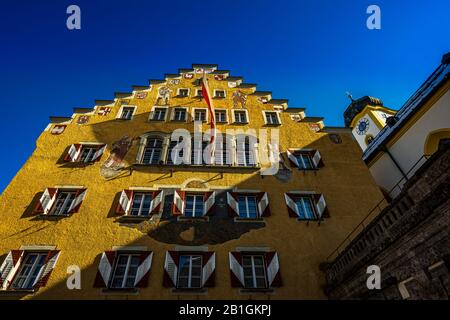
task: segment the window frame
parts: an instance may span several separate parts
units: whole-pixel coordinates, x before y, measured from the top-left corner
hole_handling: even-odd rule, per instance
[[[177,98],[186,98],[190,97],[190,88],[177,88]],[[187,94],[186,95],[182,95],[181,92],[185,90],[187,90]]]
[[[182,107],[174,107],[172,111],[171,120],[171,121],[176,122],[187,122],[188,118],[188,108]],[[175,119],[176,114],[177,110],[184,110],[184,119],[182,120]]]
[[[303,219],[299,214],[298,216],[298,220],[305,221],[318,221],[319,219],[318,213],[317,213],[315,200],[312,194],[295,194],[293,200],[298,210],[298,206],[297,202],[299,198],[303,200],[301,200],[304,214],[307,212],[306,207],[304,201],[304,199],[308,199],[312,212],[313,218],[308,218],[307,219],[306,214]],[[301,212],[299,209],[299,213]]]
[[[228,123],[228,113],[227,109],[215,109],[214,112],[215,110],[215,115],[216,123],[220,123],[224,124]],[[225,115],[225,120],[223,121],[218,121],[217,112],[223,112]]]
[[[116,119],[121,120],[127,120],[125,121],[133,120],[135,114],[137,109],[137,106],[133,105],[122,105],[119,110],[118,115],[117,113]],[[127,108],[133,109],[133,112],[132,110],[131,114],[130,118],[124,118],[122,117],[124,109],[128,109]]]
[[[250,120],[249,121],[249,117],[248,110],[242,109],[233,109],[232,112],[232,120],[233,124],[248,124]],[[243,112],[245,113],[246,121],[244,122],[237,122],[236,115],[237,112]]]
[[[151,115],[150,113],[149,121],[153,121],[157,122],[162,121],[167,121],[167,117],[169,112],[168,111],[168,107],[166,106],[153,106],[151,110]],[[154,116],[156,109],[163,109],[165,110],[165,114],[163,119],[155,119]]]
[[[204,199],[204,193],[192,192],[190,192],[186,191],[184,198],[184,200],[183,217],[188,218],[196,219],[197,218],[202,218],[204,215],[205,206]],[[193,205],[192,210],[192,214],[193,215],[189,216],[186,214],[188,209],[187,206],[188,200],[187,202],[188,197],[194,197]],[[200,215],[196,215],[196,210],[199,208],[196,208],[197,200],[195,199],[200,198],[199,202],[201,203],[201,210]]]
[[[280,112],[276,110],[263,110],[263,116],[265,125],[272,126],[277,126],[281,125],[281,121]],[[269,123],[267,117],[268,114],[274,114],[277,120],[277,123]]]
[[[127,215],[127,216],[132,217],[150,217],[151,215],[152,204],[153,198],[153,191],[135,190],[133,190],[133,194],[131,200],[130,211]],[[133,210],[133,205],[134,207],[136,195],[142,195],[143,197],[141,198],[137,215],[132,214]],[[150,198],[149,206],[147,214],[142,214],[145,196],[149,196]]]
[[[176,289],[187,290],[195,290],[202,289],[203,287],[202,283],[203,273],[203,255],[201,254],[195,254],[183,253],[185,254],[180,254],[179,258],[177,279],[176,288]],[[191,285],[192,279],[192,264],[193,258],[200,258],[200,264],[199,268],[200,272],[199,274],[194,277],[199,279],[199,286],[193,286]],[[181,259],[184,257],[189,257],[189,267],[188,276],[181,276]],[[181,286],[180,283],[180,278],[187,278],[188,282],[188,286]]]
[[[127,290],[134,289],[136,288],[134,284],[135,280],[136,282],[137,273],[140,263],[139,264],[140,259],[140,255],[139,253],[127,252],[117,252],[117,255],[114,260],[114,268],[111,274],[111,276],[108,282],[107,288],[113,290]],[[118,287],[114,287],[113,284],[116,277],[117,268],[119,265],[119,260],[121,256],[128,256],[126,267],[124,272],[122,276],[122,286]],[[133,286],[130,287],[126,286],[126,282],[129,277],[129,270],[132,258],[133,257],[137,257],[138,259],[138,263],[136,267],[136,272],[134,276],[133,282]]]
[[[242,256],[242,265],[244,285],[244,289],[255,290],[260,290],[269,289],[268,281],[267,276],[267,267],[265,259],[265,255],[262,253],[243,253]],[[262,267],[264,274],[263,276],[264,280],[264,287],[258,287],[257,284],[257,278],[262,278],[261,276],[257,277],[255,269],[256,270],[254,261],[256,256],[262,260]],[[247,256],[251,258],[251,273],[252,271],[251,277],[253,284],[251,287],[246,285],[246,283],[245,279],[250,277],[245,274],[246,266],[245,268],[244,260]]]
[[[52,216],[66,216],[70,215],[69,210],[73,203],[76,199],[77,198],[78,190],[72,189],[64,189],[58,188],[57,194],[56,194],[54,202],[51,207],[47,215]],[[58,213],[55,213],[59,199],[62,194],[67,194],[64,200],[63,201],[63,205],[58,209]],[[71,195],[73,195],[73,198],[69,201],[70,198],[67,198]],[[67,212],[63,212],[66,211],[67,209]]]
[[[256,194],[252,193],[238,193],[237,196],[239,212],[239,219],[247,219],[251,220],[258,219],[260,215],[259,211],[257,198]],[[255,217],[249,216],[249,203],[248,198],[250,198],[250,197],[254,199],[255,207]],[[245,202],[246,216],[242,216],[241,207],[241,198],[245,198]]]
[[[218,99],[225,99],[227,97],[226,90],[222,89],[214,89],[213,92],[213,98]],[[220,96],[216,93],[219,92],[223,92],[223,96]]]
[[[192,120],[193,122],[197,121],[201,121],[203,123],[207,123],[209,120],[209,116],[208,109],[206,108],[192,108]],[[196,120],[196,112],[199,111],[204,112],[205,116],[205,119],[203,120]]]
[[[25,251],[21,263],[20,261],[20,266],[11,282],[10,287],[13,290],[33,290],[32,282],[33,282],[40,277],[43,271],[46,264],[45,260],[48,255],[48,252],[34,251]],[[23,285],[19,287],[17,285],[18,279],[22,277],[21,274],[23,271],[25,266],[25,259],[30,255],[36,255],[39,257],[43,257],[43,262],[35,276],[31,276],[36,270],[36,265],[38,258],[34,261],[27,275],[26,275],[24,283],[30,284],[31,281],[31,286],[24,287]]]
[[[141,156],[139,163],[145,165],[159,165],[163,159],[165,145],[164,144],[164,138],[158,135],[150,135],[146,137],[145,145],[144,143]],[[146,153],[150,140],[154,140],[152,139],[161,141],[161,144],[159,158],[158,162],[156,163],[151,162],[149,163],[144,162],[144,160]],[[156,147],[154,145],[153,150],[153,154]]]

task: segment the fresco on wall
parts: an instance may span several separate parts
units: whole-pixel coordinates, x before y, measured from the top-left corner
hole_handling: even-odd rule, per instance
[[[110,107],[100,107],[99,110],[98,115],[103,116],[107,116],[112,110],[112,108]]]
[[[195,76],[191,73],[186,73],[183,75],[185,79],[191,79]]]
[[[132,145],[132,144],[135,139],[129,137],[126,135],[119,140],[114,142],[111,148],[111,152],[108,158],[102,165],[100,169],[100,174],[106,179],[111,179],[117,177],[126,164],[124,160],[128,152]]]
[[[56,125],[52,128],[51,133],[51,134],[56,135],[62,134],[65,130],[67,126],[65,125]]]
[[[232,98],[233,102],[233,106],[234,108],[238,108],[239,103],[241,106],[241,108],[246,108],[247,96],[247,95],[242,92],[238,90],[233,93]]]
[[[136,92],[135,97],[137,99],[143,99],[147,97],[147,92],[143,91],[139,91],[141,92]]]
[[[86,115],[83,115],[79,116],[77,120],[77,124],[80,125],[87,124],[89,122],[90,118],[91,117]]]
[[[158,93],[157,104],[160,105],[167,105],[169,104],[170,96],[173,91],[167,86],[161,86],[160,88],[159,86]]]
[[[218,74],[214,75],[214,79],[218,81],[220,81],[224,79],[224,75],[216,75]]]
[[[279,154],[279,160],[280,158],[278,171],[275,175],[275,178],[282,182],[288,182],[291,180],[292,176],[292,171],[287,165],[288,161],[285,158],[285,152]]]
[[[263,104],[268,102],[268,98],[266,97],[258,97],[257,100],[258,101]]]

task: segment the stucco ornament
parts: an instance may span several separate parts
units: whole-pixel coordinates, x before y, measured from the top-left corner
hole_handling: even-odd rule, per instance
[[[159,105],[169,105],[170,95],[172,91],[168,86],[162,86],[158,89],[158,93],[159,95],[157,100]]]

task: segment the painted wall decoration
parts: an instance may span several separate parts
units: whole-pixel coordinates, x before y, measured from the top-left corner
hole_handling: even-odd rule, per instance
[[[173,91],[167,86],[162,86],[158,88],[158,95],[157,104],[162,105],[167,105],[169,104],[170,96]]]
[[[310,123],[309,125],[310,129],[314,132],[318,132],[320,130],[320,126],[316,123]]]
[[[112,110],[112,108],[110,107],[100,107],[98,114],[98,115],[103,116],[105,116],[109,114]]]
[[[214,69],[210,68],[197,68],[193,71],[198,74],[206,73],[206,74],[210,73],[214,71]]]
[[[169,82],[170,85],[178,85],[180,82],[180,80],[178,79],[170,79]]]
[[[224,79],[224,75],[216,74],[215,76],[214,74],[214,79],[218,81],[222,81]]]
[[[100,169],[100,174],[106,179],[111,179],[118,176],[123,168],[125,167],[125,163],[124,159],[132,145],[134,139],[124,135],[120,140],[113,142],[111,152],[108,158],[102,165]]]
[[[186,73],[183,75],[185,79],[192,79],[194,76],[194,74],[190,73]]]
[[[136,92],[135,97],[137,99],[143,99],[147,97],[147,92],[143,91],[138,91],[140,92]]]
[[[342,143],[342,139],[340,135],[338,134],[328,134],[329,138],[332,142],[336,144],[340,144]]]
[[[280,158],[278,171],[275,175],[275,178],[279,180],[279,181],[286,182],[290,181],[292,177],[292,170],[285,164],[289,161],[286,161],[287,157],[285,152],[283,152],[279,154],[279,160]]]
[[[237,82],[229,81],[228,83],[228,87],[231,88],[237,87]]]
[[[301,116],[298,114],[294,114],[290,116],[293,121],[297,122],[301,121]]]
[[[233,92],[232,98],[233,102],[233,106],[234,108],[238,108],[238,104],[242,105],[241,106],[241,108],[246,108],[247,96],[247,95],[242,92],[238,90],[238,91]]]
[[[82,115],[77,118],[77,124],[82,125],[88,123],[90,119],[90,116],[84,115]]]
[[[258,97],[257,100],[258,101],[261,103],[263,103],[263,104],[268,102],[268,98],[266,97]]]
[[[62,134],[65,130],[67,126],[68,125],[56,125],[52,128],[51,133],[51,134],[56,135]]]

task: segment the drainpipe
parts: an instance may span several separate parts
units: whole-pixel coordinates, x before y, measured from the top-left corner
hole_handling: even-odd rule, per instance
[[[383,151],[388,154],[388,155],[394,164],[400,172],[405,179],[406,180],[408,180],[408,178],[407,176],[398,163],[393,156],[389,151],[385,145],[382,146],[382,151]]]

